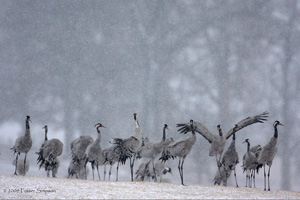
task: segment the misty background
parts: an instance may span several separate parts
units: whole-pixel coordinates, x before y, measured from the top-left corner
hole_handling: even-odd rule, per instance
[[[13,146],[17,137],[24,134],[26,114],[32,116],[31,133],[34,145],[28,155],[30,160],[31,168],[27,174],[47,176],[43,170],[38,171],[36,163],[37,155],[33,153],[38,150],[44,139],[43,125],[49,125],[48,138],[60,138],[64,144],[64,153],[60,158],[63,162],[58,174],[65,177],[70,157],[70,143],[80,135],[86,134],[96,138],[95,124],[100,122],[108,128],[102,130],[101,148],[107,148],[114,137],[128,138],[134,133],[135,125],[132,113],[137,112],[143,135],[149,137],[151,141],[161,141],[162,131],[165,122],[170,128],[166,135],[175,139],[185,136],[177,132],[176,124],[186,122],[191,119],[201,122],[213,133],[217,134],[216,126],[221,123],[224,133],[246,117],[269,111],[268,121],[263,124],[255,124],[237,132],[236,143],[240,159],[237,174],[239,185],[245,186],[245,175],[241,171],[242,159],[247,147],[242,142],[249,137],[252,146],[259,144],[265,145],[273,135],[273,121],[278,120],[286,126],[279,128],[278,151],[271,170],[271,187],[275,189],[294,190],[300,191],[300,155],[300,123],[300,67],[300,0],[278,1],[260,0],[246,1],[224,0],[181,1],[70,1],[0,0],[0,146],[0,173],[13,174],[14,169],[11,163],[15,157],[9,149]],[[209,143],[198,133],[197,140],[184,165],[184,175],[185,183],[205,184],[212,185],[216,170],[215,157],[208,157]],[[172,182],[179,183],[178,160],[167,162],[172,167],[174,175],[166,177]],[[121,180],[130,180],[129,165],[120,166]],[[263,170],[256,177],[256,187],[263,188]],[[231,137],[227,142],[227,147],[231,141]],[[138,161],[134,169],[142,162]]]

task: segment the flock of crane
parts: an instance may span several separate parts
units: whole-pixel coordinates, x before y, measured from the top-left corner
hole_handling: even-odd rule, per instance
[[[82,135],[70,144],[72,158],[71,159],[68,170],[68,177],[76,175],[76,178],[87,179],[88,170],[86,166],[90,162],[94,180],[94,169],[97,168],[98,178],[100,180],[99,166],[104,166],[104,181],[106,174],[106,165],[110,165],[109,174],[109,181],[110,179],[112,166],[117,162],[116,173],[116,181],[118,181],[118,172],[119,166],[129,160],[130,166],[131,181],[134,181],[134,171],[133,171],[135,160],[139,158],[149,158],[148,162],[140,164],[136,173],[135,180],[145,180],[145,178],[152,179],[156,182],[158,177],[162,181],[162,174],[171,173],[171,168],[165,166],[165,162],[171,158],[179,158],[178,168],[181,180],[181,184],[184,185],[183,172],[184,161],[191,150],[196,141],[196,132],[203,136],[211,145],[208,155],[216,158],[217,170],[214,180],[214,185],[219,184],[227,185],[227,180],[233,170],[237,188],[238,184],[236,178],[236,166],[239,162],[239,157],[235,145],[235,136],[238,131],[252,124],[258,123],[262,123],[267,120],[268,112],[252,117],[247,117],[236,124],[224,136],[220,125],[217,125],[218,135],[212,134],[205,126],[198,122],[192,120],[188,123],[177,124],[178,132],[186,134],[191,131],[191,136],[181,138],[175,141],[171,138],[166,138],[167,123],[163,128],[163,136],[161,141],[155,142],[150,142],[148,137],[143,137],[136,113],[133,114],[136,127],[135,132],[131,137],[125,139],[119,138],[114,138],[112,146],[106,149],[101,149],[101,135],[100,128],[106,128],[100,122],[95,125],[98,135],[95,141],[90,135]],[[279,121],[275,121],[273,125],[274,129],[274,135],[268,143],[264,146],[258,145],[251,148],[249,139],[245,139],[243,143],[247,143],[247,151],[243,157],[243,163],[242,167],[246,175],[246,186],[255,186],[255,173],[258,173],[259,168],[264,168],[264,190],[266,190],[266,173],[265,166],[269,165],[268,174],[268,190],[270,190],[270,171],[272,163],[277,151],[276,143],[277,145],[278,134],[277,125],[283,125]],[[52,171],[52,177],[56,177],[60,163],[58,157],[63,153],[63,143],[57,139],[48,139],[47,135],[48,131],[48,127],[44,125],[45,133],[45,139],[39,150],[37,161],[39,168],[44,168],[49,178]],[[16,159],[14,160],[15,170],[14,175],[20,174],[25,175],[29,167],[28,162],[26,163],[27,154],[31,148],[32,144],[32,140],[30,134],[30,116],[27,115],[25,135],[21,136],[16,139],[15,144],[11,149],[16,153]],[[227,150],[223,153],[226,142],[232,135],[232,141]],[[24,159],[18,159],[19,153],[25,153]],[[154,160],[159,157],[156,161]]]

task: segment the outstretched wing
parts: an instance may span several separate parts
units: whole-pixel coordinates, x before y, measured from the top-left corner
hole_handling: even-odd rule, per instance
[[[207,140],[208,140],[209,143],[213,143],[212,142],[214,138],[214,135],[211,133],[209,131],[206,127],[199,122],[195,122],[194,120],[193,125],[194,127],[194,131],[198,132],[200,134]],[[192,131],[192,129],[190,125],[190,123],[185,123],[187,124],[177,124],[177,127],[181,127],[177,130],[181,133],[187,134],[185,133]]]
[[[268,120],[265,118],[267,118],[269,113],[266,111],[264,112],[259,115],[257,115],[252,117],[248,117],[244,119],[237,123],[238,127],[237,126],[236,131],[238,131],[252,124],[257,123],[265,123],[263,122]],[[233,128],[231,128],[226,134],[226,139],[227,139],[234,133]]]

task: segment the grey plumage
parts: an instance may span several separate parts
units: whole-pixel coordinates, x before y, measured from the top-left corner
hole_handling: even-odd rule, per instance
[[[153,180],[157,180],[155,179],[160,178],[160,182],[162,182],[162,176],[168,173],[172,174],[172,171],[170,167],[166,167],[164,162],[160,160],[157,161],[154,166],[155,166],[155,174],[152,167],[151,160],[147,161],[149,162],[144,162],[140,164],[137,171],[136,170],[136,175],[135,180],[138,180],[143,181],[146,179],[150,180],[152,178]],[[154,177],[157,176],[157,178]]]
[[[45,146],[48,142],[48,138],[47,135],[48,131],[48,127],[46,124],[43,128],[45,129],[45,137],[44,141],[41,146],[38,152],[35,153],[38,154],[37,162],[38,164],[40,163],[39,169],[40,168],[43,166],[46,166],[44,165],[45,161],[45,158],[43,156],[43,151]]]
[[[158,177],[161,183],[162,181],[162,176],[168,173],[172,174],[172,169],[170,167],[166,167],[164,162],[162,160],[158,160],[158,162],[157,160],[154,166],[155,171],[154,173],[153,168],[149,167],[148,169],[148,173],[146,174],[148,178],[153,178],[151,179],[156,180]],[[157,177],[157,178],[155,177],[156,175]]]
[[[96,166],[97,171],[99,180],[100,180],[99,165],[102,165],[104,162],[105,161],[103,156],[102,153],[101,144],[100,146],[101,138],[101,133],[99,127],[107,128],[100,123],[98,123],[95,125],[96,131],[97,129],[98,137],[87,147],[85,155],[86,162],[85,160],[85,166],[89,161],[91,164],[93,176],[93,180],[94,178],[94,167]]]
[[[92,137],[87,135],[81,135],[80,137],[76,139],[70,144],[71,150],[71,155],[73,160],[77,162],[78,162],[82,161],[85,157],[85,153],[88,146],[94,141]]]
[[[55,177],[53,178],[57,177],[56,174],[57,176],[58,169],[60,165],[60,162],[58,158],[57,157],[51,161],[51,164],[47,164],[47,162],[45,166],[45,171],[47,171],[47,177],[51,176],[50,175],[50,171],[52,171],[52,177]]]
[[[116,138],[114,138],[114,143],[120,152],[119,161],[119,163],[125,164],[126,161],[129,157],[130,162],[131,176],[131,181],[133,181],[133,171],[134,163],[136,158],[136,154],[140,149],[142,145],[142,134],[139,123],[138,122],[137,115],[138,114],[134,113],[134,118],[136,125],[135,134],[132,136],[126,139]]]
[[[79,162],[81,163],[76,162],[75,163],[72,159],[69,164],[68,171],[68,178],[70,178],[74,176],[75,174],[76,179],[84,179],[86,178],[86,174],[88,174],[88,168],[87,168],[85,173],[84,168],[84,162]]]
[[[277,127],[278,125],[285,126],[276,120],[273,124],[274,130],[274,135],[270,140],[261,150],[258,157],[258,164],[257,169],[263,166],[264,168],[264,190],[266,190],[266,177],[265,166],[266,164],[269,166],[268,173],[268,189],[270,192],[270,180],[269,182],[270,171],[272,164],[274,158],[277,152],[277,146],[278,132]]]
[[[29,122],[31,122],[30,116],[28,116],[26,117],[25,126],[26,124],[25,135],[23,136],[21,136],[16,139],[15,144],[15,145],[10,149],[14,151],[14,154],[18,154],[16,156],[16,163],[14,175],[17,175],[18,157],[21,153],[25,153],[24,164],[24,171],[26,172],[25,166],[26,168],[26,162],[27,154],[31,148],[32,146],[32,141],[30,133],[30,126]],[[26,174],[25,172],[24,176]]]
[[[227,168],[223,165],[221,165],[219,169],[216,172],[214,179],[214,185],[220,185],[223,181],[223,186],[227,186],[227,181],[231,174],[232,170]]]
[[[135,174],[136,174],[135,180],[144,181],[144,180],[147,175],[147,171],[149,170],[149,166],[151,161],[149,160],[148,162],[144,162],[139,165],[138,169],[137,169]]]
[[[209,131],[206,127],[199,122],[194,122],[194,130],[200,134],[210,143],[211,143],[211,147],[209,151],[209,155],[212,156],[216,156],[217,164],[219,168],[220,166],[220,160],[225,146],[225,142],[234,132],[232,127],[224,136],[219,125],[218,127],[217,127],[219,131],[219,135],[215,135],[210,132]],[[248,117],[244,119],[237,123],[238,128],[236,128],[235,132],[236,132],[252,124],[257,123],[262,123],[268,119],[266,119],[268,116],[268,112],[264,112],[263,114],[257,115],[253,117]],[[186,123],[187,124],[177,124],[178,127],[182,127],[178,130],[182,133],[185,133],[191,131],[191,129],[190,124]],[[219,159],[218,157],[219,154]]]
[[[179,157],[179,161],[178,168],[180,174],[181,180],[181,184],[184,185],[183,178],[183,167],[184,161],[187,155],[188,155],[196,141],[196,136],[194,130],[194,124],[193,120],[190,120],[190,122],[189,126],[191,131],[192,131],[192,135],[189,137],[187,137],[181,138],[171,143],[164,149],[160,158],[160,160],[165,161],[171,158]],[[188,132],[184,132],[185,134]]]
[[[257,161],[256,154],[254,152],[250,151],[250,143],[249,139],[244,139],[246,140],[242,143],[247,143],[247,151],[243,157],[243,163],[242,167],[245,172],[246,170],[246,186],[247,188],[247,183],[249,183],[249,187],[251,188],[251,180],[253,176],[253,170],[255,173],[256,164],[257,166]],[[254,178],[255,180],[255,177]]]
[[[62,154],[63,150],[63,143],[58,139],[54,139],[48,140],[47,136],[48,126],[44,126],[45,130],[45,140],[40,149],[37,153],[39,155],[38,159],[38,163],[40,163],[40,169],[43,165],[44,166],[46,171],[47,171],[47,177],[49,177],[49,172],[52,171],[52,177],[56,177],[57,171],[59,167],[59,161],[57,157],[58,157]]]
[[[152,166],[152,170],[154,174],[155,174],[155,168],[154,163],[155,158],[161,154],[164,147],[165,146],[169,144],[170,144],[171,141],[170,140],[166,140],[166,129],[168,129],[168,128],[167,124],[164,124],[163,131],[163,136],[161,141],[159,142],[143,142],[145,143],[138,152],[137,154],[137,158],[141,158],[142,157],[146,158],[150,158],[150,165]],[[154,176],[155,182],[156,180],[156,175],[155,175]]]
[[[29,168],[29,161],[27,161],[25,167],[24,166],[24,159],[19,159],[19,161],[17,165],[17,173],[20,175],[24,175],[28,172]],[[16,160],[14,160],[12,164],[15,166],[16,166]]]
[[[80,177],[85,177],[82,179],[86,179],[87,178],[85,172],[86,170],[84,169],[85,163],[85,155],[87,147],[94,141],[92,137],[87,135],[82,135],[78,138],[77,138],[70,144],[72,161],[77,163],[79,166],[80,167],[79,172],[84,174],[80,174]]]
[[[238,152],[236,151],[235,140],[235,131],[238,127],[238,125],[234,125],[236,126],[233,128],[234,133],[233,134],[232,141],[230,145],[223,155],[221,163],[224,167],[224,171],[227,171],[226,175],[230,175],[232,173],[228,173],[233,170],[234,172],[235,179],[236,183],[236,187],[238,187],[238,185],[236,177],[236,169],[235,167],[239,162]],[[226,177],[226,181],[227,179],[229,177]]]
[[[106,173],[106,165],[110,164],[109,175],[109,179],[107,180],[110,180],[111,174],[111,170],[113,165],[117,162],[118,162],[116,173],[116,181],[118,181],[118,175],[119,163],[120,153],[121,153],[118,147],[114,145],[108,148],[103,150],[102,153],[102,154],[104,158],[104,179],[105,181]]]

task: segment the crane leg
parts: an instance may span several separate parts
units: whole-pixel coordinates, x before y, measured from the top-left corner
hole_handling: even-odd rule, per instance
[[[244,187],[247,187],[248,177],[248,170],[246,168],[246,186]]]
[[[236,187],[239,187],[237,181],[236,175],[236,171],[234,167],[234,174],[236,183]]]
[[[98,161],[96,161],[96,167],[98,175],[99,180],[101,180],[99,170]]]
[[[133,169],[136,156],[134,153],[134,155],[132,161],[130,157],[130,161],[131,175],[131,181],[133,181]]]
[[[268,171],[268,191],[270,191],[270,179],[269,181],[270,174],[270,170],[271,166],[270,164]]]
[[[264,169],[264,189],[266,192],[266,175],[265,168],[265,164],[263,165]]]
[[[93,179],[94,181],[94,162],[92,160],[91,165],[92,169]]]
[[[84,178],[87,179],[87,171],[86,166],[88,162],[88,159],[86,159],[84,165]],[[80,162],[80,169],[81,167],[81,160]],[[80,176],[81,176],[81,175],[80,174]]]
[[[26,173],[25,169],[26,163],[27,153],[25,153],[24,164],[24,177]]]
[[[185,158],[183,158],[181,164],[181,184],[184,185],[183,180],[183,166]]]
[[[181,180],[182,180],[181,175],[181,171],[180,166],[181,162],[181,158],[179,158],[178,168]]]
[[[253,182],[254,188],[256,188],[255,183],[255,168],[253,171]]]
[[[249,180],[250,178],[249,182],[249,186],[251,189],[252,185],[253,175],[253,170],[250,170],[250,176]]]
[[[104,166],[104,182],[106,178],[106,163]]]
[[[18,157],[19,153],[17,153],[16,158],[16,163],[14,175],[19,175],[17,173],[17,169]]]
[[[111,174],[112,166],[111,164],[110,166],[109,175],[109,179],[108,180],[110,181]]]
[[[157,182],[156,172],[155,171],[154,161],[155,160],[151,159],[153,169],[154,177],[154,181]]]
[[[118,180],[118,173],[119,167],[119,163],[118,161],[117,167],[116,180],[117,182]]]

